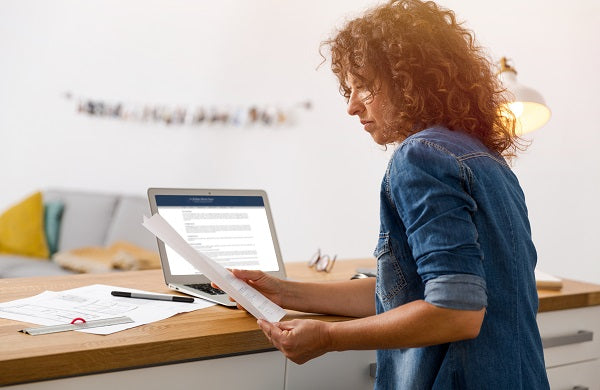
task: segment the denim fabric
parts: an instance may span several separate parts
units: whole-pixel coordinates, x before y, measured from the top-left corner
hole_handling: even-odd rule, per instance
[[[421,348],[381,350],[377,352],[377,368],[375,389],[548,389],[542,346],[536,320],[538,301],[534,275],[536,252],[532,242],[524,195],[516,178],[501,156],[491,152],[477,140],[463,133],[435,126],[407,138],[397,149],[391,159],[381,188],[381,230],[375,254],[377,263],[376,307],[379,314],[409,302],[422,299],[439,307],[467,310],[487,309],[479,336],[474,339]]]

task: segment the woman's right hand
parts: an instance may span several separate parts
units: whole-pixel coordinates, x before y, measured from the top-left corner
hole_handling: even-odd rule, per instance
[[[237,278],[242,280],[261,293],[266,297],[278,305],[283,307],[283,295],[284,289],[282,280],[267,274],[262,271],[256,270],[250,270],[230,269],[229,271]],[[243,309],[238,302],[237,307]],[[236,300],[230,297],[231,302]],[[219,286],[213,284],[214,288]]]

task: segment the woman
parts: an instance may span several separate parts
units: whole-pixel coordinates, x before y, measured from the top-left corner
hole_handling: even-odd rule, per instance
[[[300,364],[330,351],[377,349],[376,389],[440,389],[548,389],[541,342],[535,318],[538,302],[534,274],[536,260],[523,193],[505,160],[519,149],[511,113],[500,113],[502,90],[489,62],[476,44],[471,33],[458,24],[453,13],[427,1],[403,0],[387,3],[348,23],[334,38],[324,43],[331,49],[333,73],[338,77],[342,94],[348,99],[348,113],[356,117],[379,145],[398,144],[381,184],[381,228],[376,251],[378,277],[323,284],[277,280],[258,271],[232,271],[274,301],[287,309],[359,317],[347,322],[330,323],[313,320],[295,320],[278,323],[258,322],[268,339],[291,360]]]

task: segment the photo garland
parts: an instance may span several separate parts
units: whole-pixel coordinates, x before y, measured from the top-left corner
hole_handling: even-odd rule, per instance
[[[99,99],[75,96],[69,92],[64,94],[64,99],[76,101],[76,113],[96,117],[108,118],[126,121],[160,124],[171,126],[231,126],[235,127],[252,126],[267,126],[276,127],[288,125],[292,123],[295,111],[300,110],[309,110],[313,107],[311,101],[305,101],[290,107],[285,108],[272,105],[251,105],[247,107],[236,106],[232,108],[213,106],[208,107],[202,106],[189,107],[145,104],[131,104],[120,102],[109,102]]]

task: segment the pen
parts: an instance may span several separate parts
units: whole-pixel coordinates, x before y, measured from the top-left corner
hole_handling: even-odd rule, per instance
[[[112,291],[110,295],[121,297],[134,298],[156,300],[169,301],[190,303],[194,303],[194,298],[189,297],[185,297],[170,295],[162,295],[142,293],[129,292],[117,291]]]

